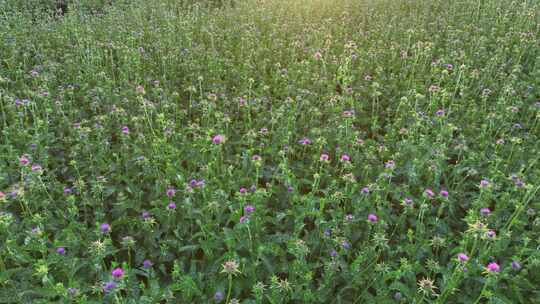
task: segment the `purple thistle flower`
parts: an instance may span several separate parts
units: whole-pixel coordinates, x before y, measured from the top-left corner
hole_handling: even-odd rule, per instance
[[[294,189],[292,186],[288,186],[287,189],[288,192],[291,193],[295,190]]]
[[[239,189],[239,192],[242,194],[246,194],[248,191],[246,188],[242,187]]]
[[[249,216],[242,216],[239,221],[242,225],[243,224],[247,222],[249,218],[247,217]]]
[[[436,115],[440,117],[445,115],[445,111],[442,109],[440,109],[436,111]]]
[[[484,180],[481,180],[480,184],[480,188],[485,188],[489,186],[490,184],[491,183],[487,180],[483,179]]]
[[[411,198],[405,198],[404,200],[405,204],[410,205],[414,202],[413,201]]]
[[[369,187],[365,186],[367,187],[363,187],[361,190],[361,193],[368,194],[370,193],[370,191]]]
[[[125,135],[128,135],[129,133],[129,127],[127,126],[123,126],[121,130],[123,131],[121,132]]]
[[[176,205],[174,202],[170,202],[167,207],[169,210],[173,210],[176,209],[177,206]]]
[[[353,110],[347,110],[343,112],[342,113],[342,117],[346,118],[350,118],[354,116],[355,115],[355,111]],[[345,90],[350,90],[350,92],[351,93],[347,92],[348,94],[352,94],[352,88],[349,87]]]
[[[113,269],[111,273],[114,278],[119,279],[124,275],[124,271],[123,269],[118,267],[118,268]]]
[[[369,214],[368,217],[368,221],[372,222],[373,223],[378,221],[378,217],[374,214]]]
[[[330,252],[330,256],[333,258],[337,257],[338,255],[337,251],[335,250],[331,250]]]
[[[520,188],[524,187],[525,184],[524,183],[521,179],[517,178],[516,177],[515,183],[516,187]]]
[[[458,253],[457,257],[460,262],[467,262],[469,259],[469,257],[464,253]]]
[[[72,296],[72,297],[77,295],[78,293],[78,289],[74,288],[68,288],[68,290],[67,291],[70,296]]]
[[[58,247],[56,250],[57,253],[63,255],[67,252],[66,251],[64,247]]]
[[[246,215],[249,215],[255,211],[255,207],[252,205],[247,205],[244,207],[244,211]]]
[[[196,187],[197,183],[197,180],[196,179],[192,179],[189,183],[190,186],[192,187]]]
[[[327,229],[329,228],[325,229],[323,233],[326,237],[330,237],[332,233],[331,230],[332,229]]]
[[[305,137],[301,139],[297,142],[301,145],[310,145],[312,143],[310,139],[306,137]]]
[[[19,192],[20,191],[16,189],[12,191],[9,193],[9,194],[11,198],[16,198],[18,196]]]
[[[143,268],[148,269],[152,267],[153,265],[153,264],[149,259],[145,259],[143,262]]]
[[[261,156],[257,155],[253,155],[251,159],[252,159],[252,161],[256,162],[261,160]]]
[[[24,155],[20,157],[19,160],[20,165],[25,166],[27,166],[30,162],[30,161],[27,156]]]
[[[218,291],[217,291],[214,296],[214,300],[217,302],[221,302],[224,298],[224,296],[222,292]]]
[[[441,196],[445,198],[448,198],[449,194],[448,191],[444,190],[441,190],[440,193]]]
[[[487,265],[487,271],[492,272],[500,272],[500,267],[496,262],[492,262]]]
[[[350,156],[346,154],[343,154],[340,159],[342,162],[349,162],[350,160]]]
[[[486,216],[488,216],[491,212],[492,211],[488,208],[481,208],[480,211],[481,215]]]
[[[511,267],[515,270],[520,270],[521,268],[521,264],[517,261],[514,260],[511,264]]]
[[[321,52],[317,51],[318,52],[315,52],[313,56],[315,60],[319,61],[320,60],[322,59],[322,55]]]
[[[198,180],[195,185],[197,187],[202,187],[206,184],[205,183],[204,179],[200,179],[202,180]]]
[[[342,244],[342,248],[347,250],[348,249],[350,248],[350,243],[349,243],[346,241],[342,241],[341,246]]]
[[[486,233],[487,237],[492,238],[494,238],[496,236],[496,232],[495,231],[490,229],[490,231],[489,229]]]
[[[72,194],[72,192],[73,192],[71,188],[67,187],[65,187],[63,191],[65,195],[66,194],[67,195]]]
[[[34,164],[31,166],[31,170],[34,172],[38,172],[42,170],[42,166],[38,164]]]
[[[103,233],[109,233],[111,230],[111,228],[109,224],[105,223],[104,223],[100,225],[100,231]]]
[[[105,293],[111,292],[113,290],[117,287],[117,284],[115,282],[111,281],[104,283],[103,289]]]
[[[354,220],[354,216],[351,214],[347,214],[345,217],[345,218],[347,221],[351,221]]]
[[[225,141],[225,136],[220,134],[216,135],[212,138],[212,143],[216,145],[221,144]]]
[[[254,193],[255,191],[256,193],[257,187],[255,185],[251,185],[250,190],[249,188],[250,192]]]
[[[142,211],[141,217],[145,220],[147,220],[151,218],[151,216],[150,212],[146,211]]]
[[[174,188],[168,188],[166,192],[166,195],[170,198],[171,198],[175,195],[176,191]]]
[[[320,161],[323,162],[328,162],[329,160],[329,155],[325,153],[324,153],[320,155]]]
[[[429,188],[424,191],[425,195],[429,198],[433,198],[435,194],[432,189]]]

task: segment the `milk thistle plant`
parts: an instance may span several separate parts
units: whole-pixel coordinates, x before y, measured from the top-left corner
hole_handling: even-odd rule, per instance
[[[529,0],[452,1],[434,0],[153,0],[108,1],[0,0],[0,303],[540,303],[540,47],[540,2]]]

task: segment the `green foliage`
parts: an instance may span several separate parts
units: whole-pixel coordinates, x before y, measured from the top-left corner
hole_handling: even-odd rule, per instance
[[[540,4],[536,1],[349,0],[239,1],[69,1],[67,14],[54,14],[56,2],[0,0],[0,285],[0,303],[334,303],[540,303],[540,201],[539,131],[540,105]]]

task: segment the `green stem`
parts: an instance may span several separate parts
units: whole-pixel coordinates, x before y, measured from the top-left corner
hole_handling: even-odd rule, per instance
[[[228,285],[228,291],[227,295],[226,304],[230,304],[229,303],[232,287],[232,276],[233,275],[229,274],[228,279],[229,284]]]

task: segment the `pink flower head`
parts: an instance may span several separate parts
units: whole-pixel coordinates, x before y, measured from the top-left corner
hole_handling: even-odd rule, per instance
[[[312,143],[310,139],[306,137],[305,137],[301,139],[300,139],[298,143],[301,145],[310,145]]]
[[[492,262],[488,264],[486,268],[488,270],[486,271],[493,272],[500,272],[500,267],[496,262]]]
[[[116,268],[112,270],[112,276],[117,279],[121,278],[124,274],[124,272],[122,268]]]
[[[124,135],[128,135],[129,133],[129,127],[127,126],[123,126],[122,128],[122,132]]]
[[[482,208],[481,207],[480,212],[483,216],[488,216],[491,212],[492,211],[488,208]]]
[[[485,188],[489,186],[490,184],[491,183],[487,180],[483,179],[484,180],[481,180],[480,184],[480,188]]]
[[[329,155],[325,153],[324,153],[320,155],[320,161],[323,162],[328,162],[329,160]]]
[[[424,191],[425,195],[429,198],[433,198],[435,194],[432,189],[429,188]]]
[[[241,224],[243,224],[247,222],[249,218],[246,216],[242,216],[239,221],[240,221]]]
[[[369,187],[365,186],[367,187],[363,187],[361,190],[361,192],[365,194],[369,194],[370,192],[370,191]]]
[[[241,187],[239,190],[240,193],[242,194],[246,194],[248,191],[245,187]]]
[[[174,188],[168,188],[166,192],[166,195],[170,198],[171,198],[175,195],[176,191]]]
[[[496,237],[496,233],[495,231],[490,229],[490,230],[487,231],[486,234],[487,237],[492,238]]]
[[[213,144],[217,144],[215,145],[222,144],[225,140],[225,136],[223,135],[217,134],[219,135],[215,135],[212,139]]]
[[[100,231],[103,233],[109,233],[111,230],[111,228],[109,224],[105,223],[104,223],[100,225]]]
[[[318,52],[315,52],[313,56],[315,60],[320,60],[322,59],[322,55],[321,52],[317,51]]]
[[[457,256],[458,260],[461,262],[466,262],[470,259],[469,258],[465,253],[459,253]]]
[[[353,110],[347,110],[343,112],[342,113],[342,117],[346,118],[350,118],[354,116],[355,115],[355,111]],[[351,92],[352,94],[352,90],[351,88]]]
[[[245,215],[246,214],[248,215],[254,212],[255,211],[255,207],[252,205],[246,205],[244,208]]]
[[[31,168],[32,171],[34,172],[38,172],[42,170],[42,166],[38,164],[33,164]]]
[[[340,159],[342,162],[349,162],[350,160],[350,156],[346,154],[343,154]]]
[[[176,209],[177,206],[176,205],[174,202],[170,202],[167,207],[168,209],[172,210]]]
[[[19,158],[19,163],[23,166],[27,166],[30,162],[30,161],[27,156],[24,155]]]
[[[4,200],[6,196],[5,193],[4,194],[1,190],[0,193],[0,201]]]
[[[411,198],[405,198],[404,200],[405,204],[410,205],[414,202],[413,201]]]
[[[252,161],[257,162],[257,161],[261,161],[261,156],[257,155],[253,155],[252,157]]]
[[[445,112],[443,109],[440,109],[436,111],[436,115],[440,117],[443,116],[444,116]]]
[[[368,217],[368,221],[373,222],[373,223],[378,221],[378,217],[374,214],[369,214]]]
[[[449,194],[448,191],[444,190],[441,190],[440,193],[441,196],[445,198],[448,198]]]

